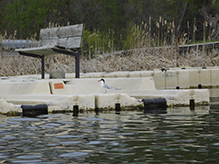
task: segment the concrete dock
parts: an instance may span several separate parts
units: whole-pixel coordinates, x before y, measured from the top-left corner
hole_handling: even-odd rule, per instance
[[[48,104],[48,112],[61,111],[71,111],[76,104],[80,109],[89,110],[93,110],[97,108],[102,109],[114,109],[116,104],[120,104],[121,108],[131,108],[141,106],[143,106],[142,99],[148,99],[165,98],[168,107],[175,106],[189,106],[192,99],[196,105],[210,104],[210,97],[209,88],[219,88],[219,67],[213,67],[209,68],[175,68],[164,70],[143,71],[123,72],[114,72],[88,73],[84,74],[82,72],[79,79],[75,79],[75,74],[66,74],[65,79],[49,79],[49,75],[46,74],[45,79],[40,79],[40,75],[30,75],[11,77],[2,77],[0,81],[0,113],[6,113],[12,111],[22,112],[20,105],[27,105]],[[120,90],[108,90],[107,94],[104,94],[104,90],[98,81],[100,78],[104,78],[107,85],[114,87],[121,88]]]

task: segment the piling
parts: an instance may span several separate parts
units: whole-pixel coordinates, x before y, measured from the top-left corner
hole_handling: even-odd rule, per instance
[[[73,116],[78,116],[79,110],[79,106],[78,105],[74,105],[73,108]]]
[[[120,114],[121,110],[120,103],[115,103],[115,112],[116,114]]]
[[[202,85],[200,84],[198,84],[198,89],[202,89]]]
[[[189,103],[190,107],[190,110],[194,110],[195,108],[195,100],[194,99],[190,99],[190,105]]]

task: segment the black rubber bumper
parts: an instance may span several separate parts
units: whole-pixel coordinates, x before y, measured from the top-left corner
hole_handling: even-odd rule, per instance
[[[39,115],[46,114],[48,114],[48,106],[45,104],[40,104],[38,105],[21,105],[22,111],[23,116],[31,117],[35,117]]]

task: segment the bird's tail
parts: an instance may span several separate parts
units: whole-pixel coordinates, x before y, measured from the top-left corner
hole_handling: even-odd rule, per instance
[[[112,87],[112,89],[117,90],[121,90],[121,88]]]

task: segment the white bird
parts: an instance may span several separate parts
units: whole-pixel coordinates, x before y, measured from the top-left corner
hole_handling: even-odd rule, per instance
[[[105,89],[105,93],[107,93],[107,90],[111,89],[120,90],[120,88],[111,87],[106,84],[104,79],[100,79],[100,80],[97,81],[100,82],[101,82],[101,87]]]

